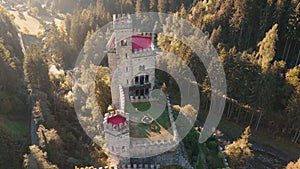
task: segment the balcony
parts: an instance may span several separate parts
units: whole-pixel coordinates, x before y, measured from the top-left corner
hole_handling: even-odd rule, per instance
[[[134,84],[134,85],[129,87],[129,91],[133,91],[138,90],[145,89],[149,88],[147,89],[151,88],[151,83],[146,83],[142,84]]]

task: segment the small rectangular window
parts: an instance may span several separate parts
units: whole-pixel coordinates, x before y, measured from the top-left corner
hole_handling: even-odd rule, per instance
[[[126,60],[128,58],[127,54],[126,52],[125,56]]]
[[[127,40],[121,40],[121,46],[127,46]]]

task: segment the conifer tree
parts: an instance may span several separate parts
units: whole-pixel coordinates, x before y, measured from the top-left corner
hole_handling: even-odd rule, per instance
[[[278,39],[277,30],[278,32],[278,24],[275,24],[266,34],[264,39],[258,43],[259,50],[258,53],[258,62],[264,71],[268,70],[270,66],[270,62],[273,61],[274,58],[276,53],[276,42]]]
[[[299,121],[300,119],[300,77],[299,79],[300,73],[300,66],[298,66],[291,69],[289,70],[286,75],[286,79],[288,83],[289,84],[293,86],[294,90],[288,102],[287,108],[286,109],[288,114],[288,118],[289,124],[291,129],[300,129]]]
[[[158,12],[166,12],[167,10],[167,1],[165,0],[158,0],[158,6],[157,4]]]
[[[43,152],[38,146],[34,145],[33,145],[29,147],[30,151],[30,154],[25,154],[24,157],[24,168],[29,169],[58,169],[57,165],[51,164],[47,159],[47,152]]]
[[[157,12],[157,0],[150,0],[149,8],[150,12]]]
[[[228,156],[230,160],[229,161],[231,165],[230,166],[234,169],[238,169],[245,168],[245,164],[247,160],[251,159],[253,155],[253,153],[251,149],[252,144],[249,143],[250,129],[249,125],[245,130],[240,139],[227,146],[226,145],[225,152],[227,156]]]
[[[287,164],[286,169],[299,169],[300,167],[300,157],[297,162],[292,162],[288,163],[288,166]]]
[[[137,0],[136,5],[135,12],[137,13],[141,13],[142,11],[142,7],[141,0]]]

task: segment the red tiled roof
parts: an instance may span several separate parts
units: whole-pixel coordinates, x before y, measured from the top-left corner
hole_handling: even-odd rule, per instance
[[[112,117],[111,117],[107,119],[107,123],[110,124],[112,124],[112,126],[116,125],[120,128],[121,127],[120,124],[123,124],[124,127],[126,120],[126,118],[119,115],[117,115]]]
[[[133,53],[137,48],[137,50],[142,49],[150,48],[152,44],[152,38],[149,36],[132,36],[132,49]]]
[[[134,50],[146,49],[150,48],[152,44],[152,37],[150,36],[140,36],[134,35],[136,36],[132,36],[132,52],[136,51]],[[113,36],[109,42],[108,47],[109,49],[116,48],[116,39],[114,35]]]

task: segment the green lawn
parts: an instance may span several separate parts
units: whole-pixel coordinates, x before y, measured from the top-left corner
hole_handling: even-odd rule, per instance
[[[150,102],[135,102],[137,103],[132,103],[132,105],[140,111],[144,112],[148,110],[149,109],[151,105]]]
[[[137,103],[132,103],[133,107],[126,107],[126,112],[130,114],[130,118],[133,118],[138,119],[139,123],[133,122],[131,122],[131,125],[130,132],[132,136],[141,138],[145,138],[149,137],[150,133],[152,132],[160,134],[161,126],[165,128],[167,131],[170,126],[170,121],[168,113],[168,109],[165,105],[164,110],[161,114],[161,106],[156,107],[155,104],[150,108],[151,104],[148,102],[135,102]],[[145,115],[147,115],[154,119],[152,123],[150,124],[145,124],[140,122],[141,120]]]

